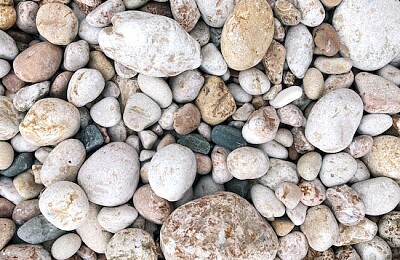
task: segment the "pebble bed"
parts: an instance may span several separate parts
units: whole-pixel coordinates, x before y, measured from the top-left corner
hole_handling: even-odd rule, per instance
[[[381,260],[400,259],[400,3],[396,0],[75,0],[14,1],[0,0],[0,260],[7,260],[101,260],[204,259],[305,260]]]

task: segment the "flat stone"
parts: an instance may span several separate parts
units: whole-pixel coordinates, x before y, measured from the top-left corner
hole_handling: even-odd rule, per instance
[[[204,154],[208,154],[211,148],[210,144],[205,138],[198,134],[189,134],[187,135],[179,136],[177,142],[177,143],[186,147],[187,147],[194,152]]]
[[[115,207],[103,207],[97,216],[97,220],[100,225],[107,231],[112,233],[116,233],[128,227],[133,224],[135,220],[138,216],[138,211],[133,207],[127,204]]]
[[[51,240],[55,239],[66,233],[66,232],[56,227],[47,220],[42,214],[38,216],[33,218],[28,221],[20,227],[17,232],[18,237],[22,239],[24,242],[32,244],[39,244]]]
[[[212,129],[211,136],[211,140],[217,145],[219,145],[227,148],[231,150],[234,150],[241,147],[247,146],[247,143],[245,139],[244,139],[240,130],[234,127],[223,125],[217,125]]]
[[[45,260],[50,260],[52,259],[50,253],[43,248],[44,247],[39,245],[19,244],[12,244],[14,245],[10,245],[5,248],[0,253],[0,257],[4,257],[6,259],[29,259],[29,258]]]

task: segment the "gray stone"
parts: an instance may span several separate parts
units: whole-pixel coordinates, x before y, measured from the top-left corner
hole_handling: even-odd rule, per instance
[[[27,243],[34,244],[39,244],[49,240],[56,239],[67,232],[59,229],[49,222],[42,214],[38,216],[31,219],[25,223],[18,229],[17,233],[18,237]]]

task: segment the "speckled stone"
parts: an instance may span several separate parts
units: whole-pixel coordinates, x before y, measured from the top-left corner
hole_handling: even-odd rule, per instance
[[[58,260],[66,259],[73,256],[79,249],[81,245],[81,240],[79,236],[77,234],[73,233],[69,233],[58,238],[53,244],[51,248],[51,253],[54,258]]]
[[[45,187],[41,184],[36,184],[34,176],[32,171],[31,169],[27,171],[22,173],[18,175],[13,179],[13,183],[15,188],[21,196],[25,199],[32,199],[37,197],[43,189]]]
[[[87,153],[93,152],[95,150],[99,148],[103,145],[104,141],[104,139],[99,129],[94,125],[88,125],[88,126],[84,128],[81,132],[81,136],[80,138],[85,147]]]
[[[303,181],[299,186],[302,192],[301,202],[306,205],[309,206],[313,206],[320,205],[326,198],[326,189],[319,179],[318,178],[311,181]]]
[[[241,130],[231,126],[222,125],[218,125],[213,128],[211,134],[211,140],[216,144],[227,148],[231,150],[233,150],[242,147],[247,146],[247,142],[246,141],[243,137],[241,131]]]
[[[308,242],[304,234],[298,231],[295,231],[280,238],[279,239],[279,243],[278,256],[282,259],[287,260],[291,260],[302,259],[307,255],[308,249]]]
[[[0,250],[3,249],[6,244],[10,241],[14,234],[16,230],[16,226],[14,222],[12,220],[5,218],[0,218]],[[1,254],[0,256],[1,258]]]
[[[42,243],[46,241],[55,239],[66,233],[60,229],[59,229],[49,222],[42,214],[31,219],[24,224],[18,229],[17,233],[18,237],[27,243],[33,244],[37,244]]]
[[[378,229],[377,224],[365,217],[364,220],[360,221],[357,225],[353,226],[349,226],[341,224],[339,226],[339,236],[334,244],[336,246],[351,245],[372,240],[377,233]]]
[[[187,147],[194,152],[204,154],[208,154],[211,148],[210,144],[205,138],[198,134],[187,134],[189,135],[178,136],[178,140],[177,143]]]
[[[278,240],[273,230],[269,225],[256,211],[247,201],[235,194],[227,192],[221,192],[192,201],[185,204],[173,212],[165,222],[161,229],[160,237],[161,247],[166,259],[185,258],[242,258],[246,259],[250,258],[272,260],[275,258],[278,248]],[[182,234],[195,234],[199,234],[195,236],[185,236]],[[247,239],[251,239],[252,243],[246,243]],[[205,226],[204,223],[213,223]]]
[[[236,149],[230,153],[227,158],[227,164],[229,172],[236,178],[241,180],[246,179],[255,179],[265,175],[269,168],[269,159],[267,155],[261,150],[257,148],[251,147],[242,147]]]
[[[4,96],[0,96],[0,140],[8,140],[14,137],[18,132],[19,117],[19,113],[15,108],[13,105],[12,100],[9,98]]]
[[[398,229],[400,222],[400,212],[398,211],[393,211],[389,213],[384,215],[380,220],[378,226],[379,232],[379,236],[385,240],[391,247],[398,248],[400,247],[400,232],[399,234]]]
[[[0,258],[9,259],[27,259],[32,258],[30,259],[50,260],[52,259],[49,252],[44,249],[43,246],[38,245],[20,244],[14,244],[8,246],[1,251],[0,252]]]
[[[293,183],[298,184],[299,180],[299,177],[296,170],[296,165],[289,161],[278,159],[272,158],[268,161],[270,161],[270,166],[266,174],[257,180],[260,182],[260,183],[274,191],[278,187],[280,183],[285,182],[289,182]]]
[[[14,210],[12,214],[12,218],[14,222],[18,225],[21,225],[33,218],[41,214],[39,207],[39,201],[38,199],[34,199],[32,200],[27,200],[23,201],[16,205]]]
[[[274,139],[279,126],[280,121],[277,114],[275,109],[270,106],[266,106],[268,107],[263,107],[253,112],[248,120],[245,124],[242,129],[242,134],[244,139],[248,142],[252,144],[260,144],[265,143]]]
[[[29,169],[30,169],[34,162],[34,155],[31,153],[20,153],[20,154],[16,156],[12,164],[6,170],[0,171],[0,175],[1,174],[8,177],[13,177]]]
[[[355,245],[354,246],[354,247],[357,251],[361,257],[361,259],[376,259],[389,260],[393,259],[392,256],[392,251],[390,247],[381,237],[377,236],[376,236],[371,240],[366,242],[362,242]]]

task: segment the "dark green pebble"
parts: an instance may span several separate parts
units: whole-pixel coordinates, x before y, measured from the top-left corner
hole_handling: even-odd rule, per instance
[[[46,241],[55,239],[66,233],[65,231],[59,229],[49,222],[42,214],[38,216],[31,219],[25,223],[18,229],[17,233],[18,237],[27,243],[34,244],[38,244],[42,243]]]
[[[250,185],[249,181],[245,180],[239,180],[235,178],[233,178],[233,179],[226,183],[224,185],[226,191],[232,192],[244,198],[246,198],[249,193],[250,189]]]
[[[84,128],[80,134],[80,139],[84,145],[87,153],[89,153],[96,150],[102,146],[104,142],[103,136],[102,135],[99,129],[94,125],[88,125],[88,126]]]
[[[3,175],[9,177],[13,177],[31,168],[34,162],[34,154],[32,153],[20,153],[14,160],[11,166],[8,168],[0,172]]]
[[[222,146],[231,150],[234,150],[241,147],[247,146],[247,142],[245,140],[242,135],[241,130],[231,126],[223,125],[218,125],[213,128],[211,134],[211,140],[216,144]]]
[[[190,134],[186,135],[178,135],[178,139],[177,143],[187,147],[193,151],[194,152],[203,154],[207,154],[209,153],[211,148],[209,143],[205,138],[198,134]]]

